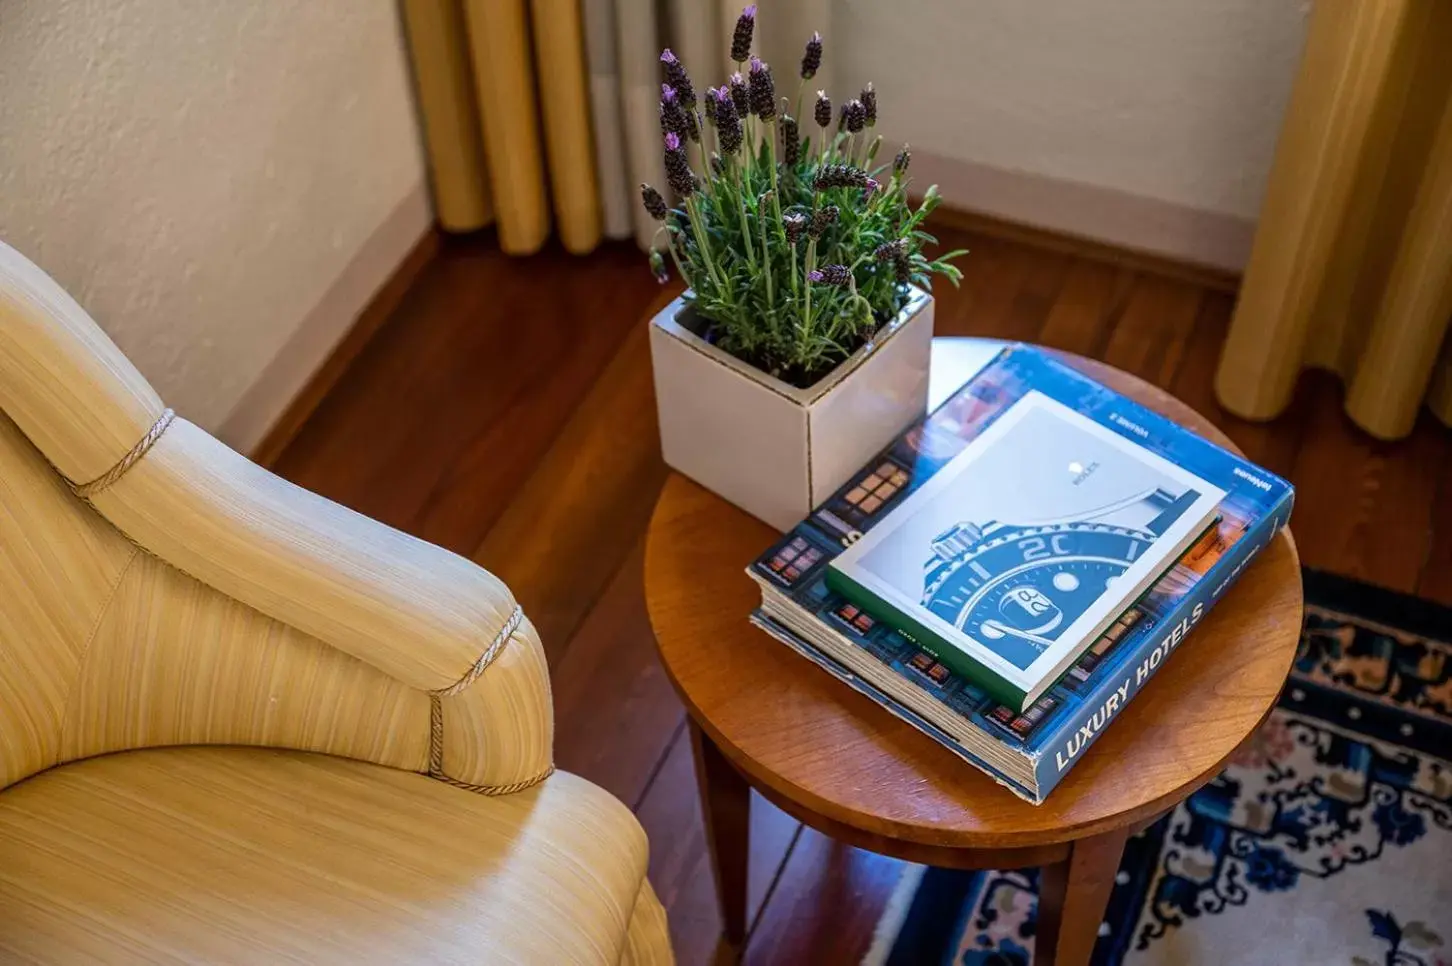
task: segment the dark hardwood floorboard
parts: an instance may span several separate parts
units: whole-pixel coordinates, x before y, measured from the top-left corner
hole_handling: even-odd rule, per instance
[[[633,806],[640,802],[685,721],[685,713],[656,657],[642,591],[643,543],[638,542],[582,624],[551,676],[556,710],[555,754],[557,766],[593,781]]]
[[[1182,282],[1141,276],[1134,285],[1101,356],[1102,360],[1158,386],[1169,386],[1184,357],[1186,345],[1192,333],[1204,294],[1202,290]]]
[[[642,537],[666,471],[659,453],[645,318],[672,293],[655,287],[636,250],[616,244],[579,259],[554,249],[526,259],[506,259],[487,238],[448,241],[275,462],[278,473],[349,506],[474,558],[508,582],[541,631],[554,671],[558,763],[600,784],[634,807],[651,838],[650,876],[666,906],[682,966],[724,960],[683,710],[655,656],[641,589]],[[1107,361],[1168,389],[1217,423],[1253,459],[1291,479],[1299,491],[1293,525],[1304,563],[1452,604],[1452,433],[1425,415],[1408,441],[1388,445],[1360,433],[1341,412],[1341,388],[1324,373],[1303,378],[1287,414],[1269,423],[1251,423],[1225,413],[1213,397],[1213,377],[1234,296],[1187,273],[1155,274],[1132,259],[1120,263],[939,225],[944,248],[968,247],[962,287],[938,286],[937,333],[1032,340]],[[749,894],[753,927],[745,958],[752,964],[856,963],[903,867],[895,861],[838,845],[753,797]]]
[[[945,248],[967,247],[971,252],[958,261],[964,276],[958,289],[946,283],[937,287],[938,304],[935,317],[935,332],[940,335],[987,336],[1010,339],[1032,340],[1041,326],[1054,293],[1061,285],[1070,263],[1069,256],[1029,249],[1000,240],[976,236],[961,236],[950,232],[939,234]]]
[[[1433,538],[1419,581],[1417,591],[1419,595],[1452,606],[1452,456],[1449,456],[1443,470],[1437,496],[1434,501],[1433,512]]]
[[[611,247],[608,258],[589,260],[590,275],[581,285],[559,286],[546,277],[539,280],[541,288],[548,289],[546,318],[563,328],[562,344],[554,355],[531,360],[524,389],[485,431],[475,436],[430,493],[415,527],[426,540],[455,539],[461,548],[479,546],[498,517],[506,498],[515,492],[540,460],[549,441],[560,433],[642,314],[660,295],[658,284],[629,269],[638,266],[638,253],[632,248]],[[602,314],[601,305],[611,308]]]
[[[608,246],[586,260],[552,249],[526,259],[510,259],[482,239],[450,242],[440,260],[428,270],[278,461],[276,471],[363,512],[461,553],[472,553],[579,405],[642,312],[660,294],[654,281],[638,272],[638,252],[623,246]]]
[[[681,727],[657,776],[636,811],[651,841],[649,877],[668,913],[674,945],[680,966],[708,963],[716,956],[721,923],[697,793],[689,735]],[[749,926],[758,920],[797,837],[800,824],[752,792],[750,846],[747,897],[747,918]]]
[[[616,354],[534,470],[518,488],[472,557],[507,582],[538,628],[552,661],[565,650],[574,632],[647,525],[667,471],[660,455],[652,375],[646,326],[631,326]]]
[[[1312,394],[1297,460],[1289,478],[1299,487],[1292,525],[1305,564],[1410,593],[1417,589],[1423,567],[1433,550],[1433,505],[1438,483],[1452,468],[1449,458],[1449,433],[1424,413],[1411,436],[1395,444],[1378,441],[1356,429],[1340,409],[1341,389],[1336,381],[1322,372],[1308,376]],[[1452,535],[1442,534],[1444,544]]]
[[[758,921],[747,949],[746,963],[755,966],[808,963],[837,964],[857,963],[869,947],[875,926],[905,866],[900,861],[840,844],[813,830],[804,828],[784,867],[767,909]]]
[[[1135,280],[1133,273],[1125,269],[1095,262],[1079,261],[1071,265],[1056,298],[1050,306],[1037,340],[1045,346],[1094,358],[1101,357],[1127,302]]]

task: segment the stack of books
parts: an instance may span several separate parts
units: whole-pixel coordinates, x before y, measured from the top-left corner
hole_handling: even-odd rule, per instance
[[[1035,804],[1039,804],[1173,652],[1289,517],[1294,493],[1289,483],[1135,403],[1030,346],[1008,347],[936,410],[914,426],[748,568],[762,589],[762,604],[751,619],[768,633]]]

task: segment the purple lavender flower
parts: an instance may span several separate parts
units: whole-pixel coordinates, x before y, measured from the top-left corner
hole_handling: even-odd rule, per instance
[[[823,53],[823,41],[820,32],[814,32],[806,45],[801,63],[800,75],[803,80],[814,77],[821,65]]]
[[[695,191],[695,178],[685,154],[680,136],[673,131],[664,136],[665,153],[664,160],[668,183],[674,192],[682,199],[689,198]]]
[[[741,147],[743,134],[740,117],[730,92],[726,87],[715,89],[715,121],[721,149],[727,155],[735,154]]]
[[[819,191],[834,188],[868,188],[870,183],[874,188],[876,184],[865,171],[850,164],[841,163],[823,165],[818,170],[813,182],[814,189]]]
[[[667,203],[659,191],[649,184],[643,183],[640,185],[643,207],[656,221],[664,221],[668,213]]]
[[[830,125],[832,118],[832,103],[825,91],[818,90],[814,113],[814,119],[819,127],[826,128]]]
[[[682,137],[689,137],[690,127],[689,116],[682,106],[677,91],[669,85],[663,84],[661,90],[661,100],[659,108],[660,122],[662,133],[674,133]]]
[[[662,53],[660,57],[663,67],[666,83],[677,91],[684,107],[688,111],[693,111],[698,100],[691,81],[683,65],[670,49],[666,48]]]
[[[808,226],[808,219],[804,214],[794,212],[784,215],[782,220],[787,239],[790,244],[794,244],[802,237]]]
[[[771,120],[776,113],[774,82],[770,69],[760,58],[752,57],[750,66],[748,88],[748,97],[752,113],[765,122]]]
[[[783,161],[789,167],[795,166],[800,159],[801,147],[800,134],[796,120],[789,115],[782,115],[780,123],[783,151]]]
[[[907,239],[899,239],[882,243],[874,251],[874,258],[880,262],[894,261],[905,254],[907,250]]]
[[[808,274],[808,279],[813,282],[839,287],[844,287],[850,284],[853,279],[852,273],[846,265],[837,264],[823,266],[822,269],[813,271]]]
[[[868,127],[874,127],[877,119],[877,103],[876,92],[872,84],[868,83],[861,93],[859,99],[864,109],[864,119]]]
[[[893,163],[893,168],[894,174],[900,176],[906,172],[911,162],[911,154],[908,146],[904,145],[903,149],[896,156]]]
[[[748,84],[740,72],[734,72],[729,79],[729,92],[735,108],[738,118],[744,118],[748,116],[750,110],[749,91]]]
[[[828,205],[820,209],[813,214],[807,228],[808,235],[814,239],[820,238],[831,225],[837,221],[840,215],[840,209],[834,205]]]
[[[744,8],[738,19],[734,29],[730,56],[731,60],[740,63],[746,61],[750,55],[757,8],[755,4],[751,4]]]
[[[866,123],[866,109],[860,100],[852,99],[843,104],[840,115],[839,124],[839,129],[845,127],[848,132],[854,134],[862,131]]]

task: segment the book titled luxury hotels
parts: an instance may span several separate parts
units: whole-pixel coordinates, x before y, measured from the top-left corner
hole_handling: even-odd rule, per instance
[[[1039,803],[1164,663],[1250,560],[1288,520],[1294,494],[1289,484],[1028,346],[1008,347],[928,417],[910,429],[748,569],[764,594],[753,620],[768,633],[1031,801]]]

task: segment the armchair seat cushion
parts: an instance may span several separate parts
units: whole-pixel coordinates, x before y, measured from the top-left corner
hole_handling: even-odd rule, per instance
[[[659,908],[644,881],[648,849],[642,830],[623,804],[584,780],[561,772],[528,791],[496,798],[471,793],[414,773],[316,754],[226,747],[189,747],[126,752],[68,764],[37,775],[0,794],[0,961],[7,963],[429,963],[613,964],[641,959],[626,941]]]

